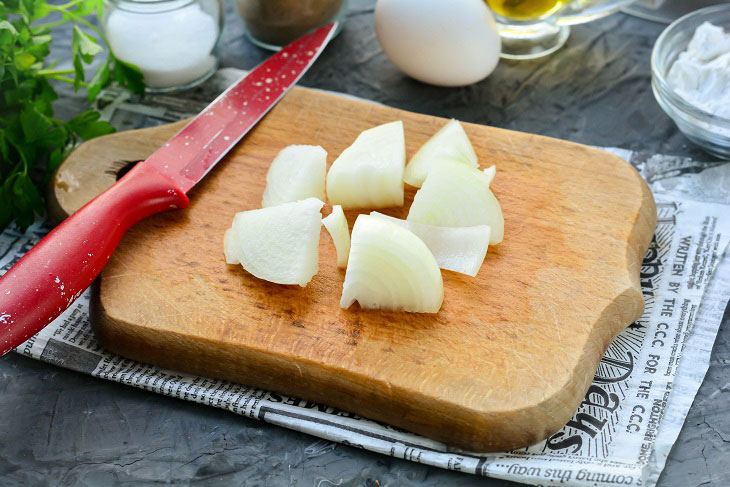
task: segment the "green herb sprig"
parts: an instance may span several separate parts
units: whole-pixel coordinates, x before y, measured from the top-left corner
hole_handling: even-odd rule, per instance
[[[115,81],[134,92],[140,93],[144,91],[143,75],[138,68],[115,57],[102,31],[87,18],[95,12],[101,19],[102,0],[72,0],[64,4],[50,4],[43,0],[0,0],[0,232],[13,222],[23,231],[34,221],[36,216],[44,213],[44,189],[54,171],[77,142],[115,131],[108,122],[100,120],[100,114],[91,108],[66,121],[54,117],[52,103],[58,96],[52,82],[71,83],[76,91],[83,88],[87,93],[89,102],[93,101],[104,87]],[[72,69],[55,69],[56,62],[46,62],[52,40],[51,28],[69,24],[72,30]],[[100,42],[106,46],[109,55],[86,82],[85,69],[104,50]]]

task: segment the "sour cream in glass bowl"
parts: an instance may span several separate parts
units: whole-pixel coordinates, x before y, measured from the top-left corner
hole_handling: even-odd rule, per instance
[[[656,42],[651,56],[652,84],[653,92],[660,106],[690,140],[711,154],[723,158],[730,158],[730,4],[723,4],[698,10],[680,18],[667,27]]]

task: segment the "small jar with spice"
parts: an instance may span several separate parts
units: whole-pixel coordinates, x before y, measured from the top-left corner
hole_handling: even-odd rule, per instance
[[[341,30],[343,21],[348,7],[348,0],[236,0],[238,11],[245,24],[247,35],[252,42],[258,46],[273,50],[278,50],[309,31],[334,21],[338,21],[339,25],[335,35]]]
[[[106,0],[106,8],[101,22],[111,49],[118,58],[139,67],[143,74],[148,92],[165,92],[188,88],[197,85],[214,73],[218,66],[218,52],[223,24],[223,0]]]

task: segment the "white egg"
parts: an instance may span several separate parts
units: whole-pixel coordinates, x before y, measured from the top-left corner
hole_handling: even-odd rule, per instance
[[[494,18],[483,0],[378,0],[375,10],[375,28],[378,39],[384,51],[393,63],[409,76],[426,83],[442,86],[461,86],[474,83],[487,77],[496,67],[501,51],[501,43]]]

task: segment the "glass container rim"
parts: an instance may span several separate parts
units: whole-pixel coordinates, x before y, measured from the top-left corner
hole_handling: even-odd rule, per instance
[[[104,4],[122,10],[143,15],[148,14],[155,14],[168,12],[180,9],[197,2],[199,0],[103,0]],[[125,8],[125,4],[127,6],[131,5],[135,7],[146,6],[154,6],[163,7],[169,4],[169,8],[160,10],[156,10],[152,12],[145,12],[137,10],[133,8]]]

